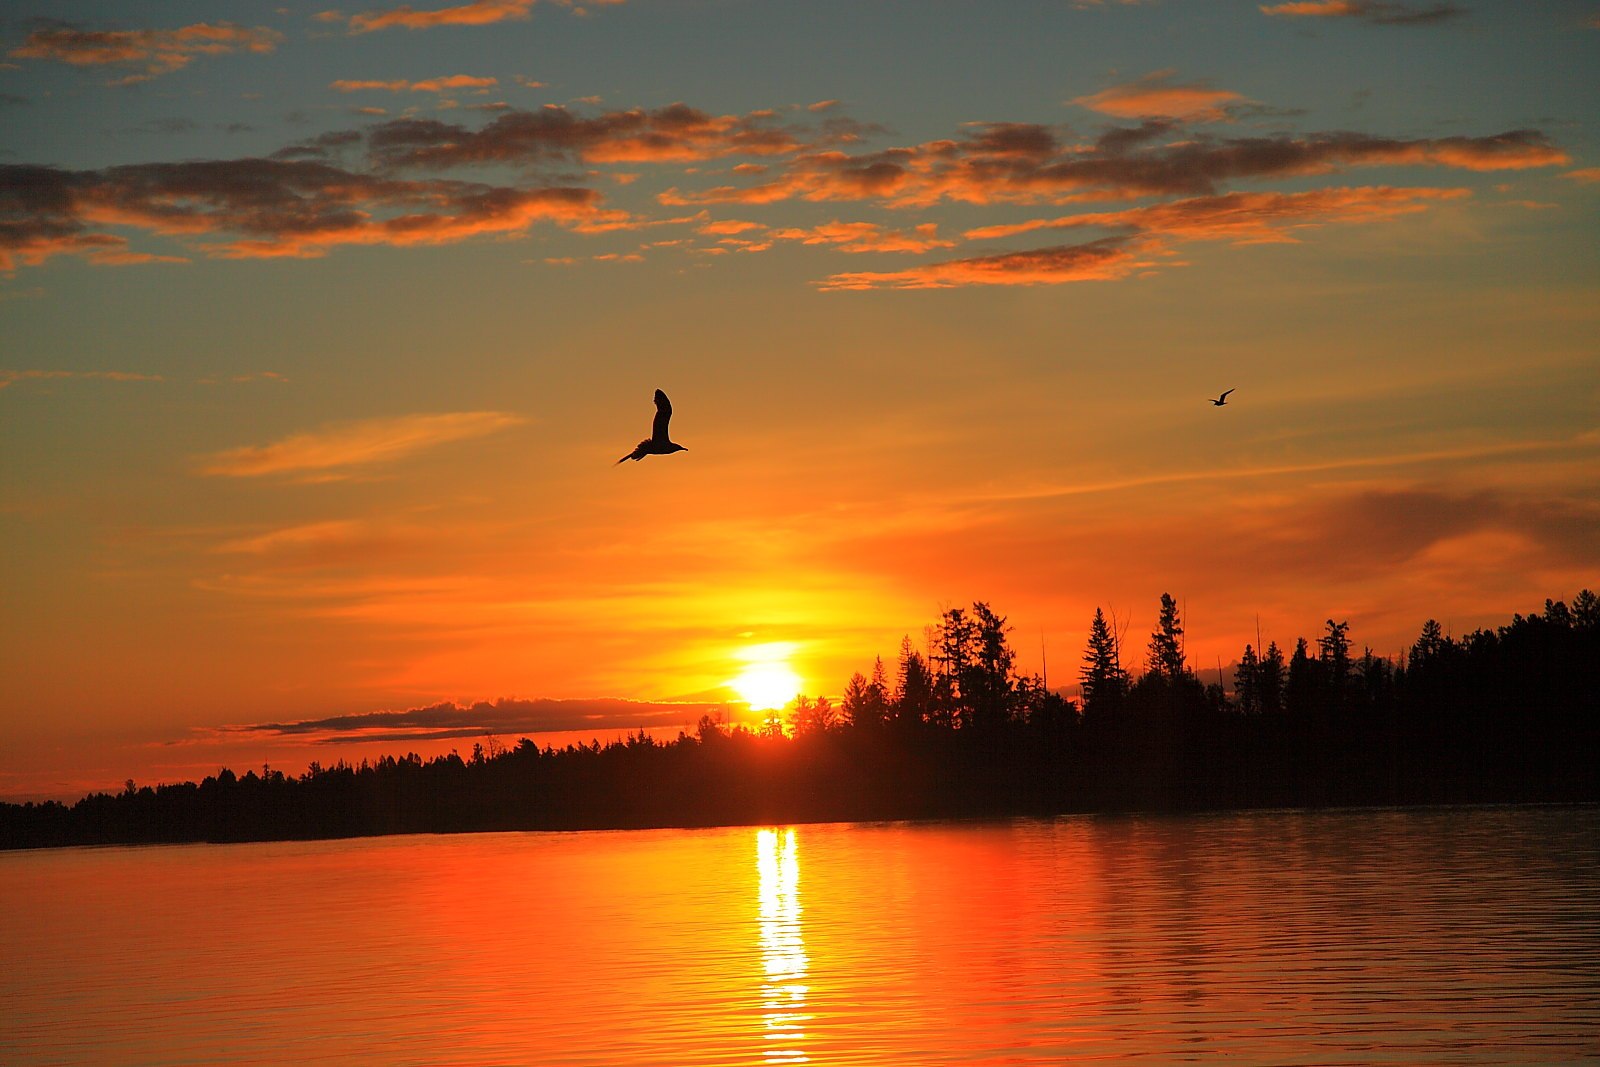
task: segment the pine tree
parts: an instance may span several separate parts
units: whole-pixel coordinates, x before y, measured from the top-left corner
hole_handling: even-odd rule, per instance
[[[1261,709],[1259,686],[1260,666],[1256,652],[1251,645],[1247,643],[1235,675],[1235,698],[1241,714],[1250,715],[1258,713]]]
[[[1008,644],[1006,619],[994,613],[986,602],[974,602],[973,610],[972,656],[960,678],[962,702],[968,716],[962,725],[995,728],[1010,720],[1015,689],[1013,676],[1014,654]]]
[[[1585,630],[1600,628],[1600,597],[1587,588],[1580,591],[1574,599],[1573,612],[1576,627]]]
[[[908,636],[902,639],[899,662],[899,676],[894,703],[894,718],[898,723],[914,725],[928,720],[932,712],[933,690],[933,680],[927,665],[921,654],[914,650]]]
[[[1307,642],[1302,636],[1297,641],[1289,662],[1285,695],[1286,710],[1293,715],[1302,716],[1310,713],[1317,684],[1314,662],[1309,657]]]
[[[1264,714],[1279,714],[1283,709],[1283,697],[1285,681],[1285,664],[1282,652],[1275,642],[1269,642],[1266,653],[1261,659],[1257,669],[1257,687],[1258,701]]]
[[[1410,669],[1415,670],[1440,655],[1449,641],[1443,635],[1442,628],[1437,620],[1430,618],[1424,624],[1418,639],[1409,652],[1408,665]]]
[[[1324,666],[1325,675],[1336,692],[1343,692],[1349,673],[1350,665],[1348,632],[1349,622],[1336,622],[1331,618],[1326,620],[1327,633],[1318,639],[1320,663]]]
[[[1098,713],[1111,710],[1119,705],[1127,689],[1127,678],[1120,665],[1116,641],[1101,609],[1097,608],[1089,630],[1088,642],[1083,658],[1084,664],[1079,673],[1081,690],[1085,714]]]
[[[870,706],[870,684],[865,676],[858,671],[853,673],[846,685],[841,701],[840,712],[844,722],[854,727],[871,729],[875,724]]]
[[[1152,634],[1148,648],[1148,672],[1173,683],[1184,675],[1185,666],[1181,643],[1183,631],[1179,618],[1176,601],[1167,593],[1163,593],[1157,627]]]

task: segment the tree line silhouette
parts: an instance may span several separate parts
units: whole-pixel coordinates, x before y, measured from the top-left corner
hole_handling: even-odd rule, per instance
[[[892,679],[882,659],[849,679],[839,700],[804,697],[752,728],[707,717],[669,742],[638,732],[619,742],[541,748],[527,737],[508,747],[489,737],[464,758],[458,753],[425,760],[414,754],[311,767],[295,778],[267,767],[240,776],[226,769],[203,780],[89,795],[76,803],[0,804],[0,847],[317,838],[420,832],[685,826],[786,821],[866,820],[1100,811],[1485,802],[1564,802],[1600,800],[1600,598],[1586,588],[1568,604],[1547,600],[1543,611],[1453,639],[1431,618],[1403,658],[1354,655],[1347,622],[1331,620],[1313,644],[1301,638],[1287,657],[1275,642],[1243,648],[1230,689],[1203,681],[1187,659],[1178,603],[1165,593],[1137,676],[1124,661],[1124,633],[1097,608],[1078,673],[1081,701],[1068,700],[1037,676],[1017,674],[1007,621],[983,602],[948,610],[931,629],[925,654],[903,639]]]

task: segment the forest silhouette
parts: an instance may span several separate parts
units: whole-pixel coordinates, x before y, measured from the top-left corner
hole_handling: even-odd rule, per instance
[[[1038,677],[1017,674],[1006,620],[982,602],[946,611],[930,631],[925,653],[903,639],[892,681],[882,660],[850,678],[839,700],[803,697],[754,728],[703,717],[694,731],[663,742],[640,731],[619,742],[542,748],[526,737],[508,747],[489,737],[467,756],[386,756],[374,761],[312,766],[296,778],[266,767],[240,775],[226,769],[203,780],[89,795],[75,803],[0,804],[0,847],[320,838],[427,832],[627,828],[1099,812],[1503,802],[1578,802],[1600,800],[1600,598],[1585,588],[1569,605],[1548,599],[1542,611],[1454,639],[1430,619],[1403,658],[1353,653],[1348,623],[1331,619],[1313,643],[1301,638],[1287,655],[1274,643],[1242,650],[1229,686],[1203,680],[1186,658],[1179,604],[1165,593],[1136,672],[1117,621],[1096,610],[1079,670],[1081,701],[1067,700]]]

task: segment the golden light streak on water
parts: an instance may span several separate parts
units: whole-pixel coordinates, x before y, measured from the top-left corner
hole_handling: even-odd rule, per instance
[[[808,960],[803,939],[802,910],[799,894],[799,867],[795,831],[789,828],[780,832],[766,828],[757,833],[757,860],[759,879],[758,928],[764,975],[761,987],[765,1049],[764,1058],[768,1064],[792,1064],[809,1062],[804,1047],[806,1027],[813,1017],[806,1010]]]

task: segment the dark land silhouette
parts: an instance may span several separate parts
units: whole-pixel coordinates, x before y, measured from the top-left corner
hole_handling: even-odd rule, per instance
[[[1015,672],[1006,621],[982,602],[943,614],[923,654],[903,640],[892,682],[882,661],[850,679],[839,702],[806,696],[754,729],[703,718],[695,731],[662,743],[641,732],[616,743],[541,748],[525,737],[509,748],[495,741],[427,761],[413,755],[312,767],[296,778],[268,768],[188,782],[89,795],[76,803],[0,804],[0,846],[9,848],[88,844],[266,840],[455,831],[616,828],[1110,811],[1600,800],[1600,599],[1586,589],[1569,605],[1547,600],[1543,611],[1455,639],[1430,619],[1404,658],[1353,653],[1347,623],[1330,620],[1314,643],[1301,638],[1287,656],[1275,643],[1242,650],[1229,686],[1203,680],[1186,660],[1178,604],[1165,594],[1137,676],[1125,666],[1123,634],[1097,610],[1079,671],[1081,704]]]

